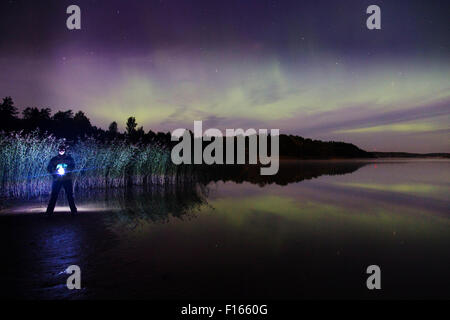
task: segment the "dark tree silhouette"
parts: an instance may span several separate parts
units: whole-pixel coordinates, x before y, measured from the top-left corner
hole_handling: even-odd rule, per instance
[[[39,110],[38,108],[34,107],[33,108],[27,107],[22,111],[22,115],[24,120],[31,120],[37,122],[43,120],[50,120],[51,116],[51,109],[49,108],[43,108]]]
[[[118,125],[116,121],[113,121],[109,126],[108,130],[111,135],[116,135],[118,132]]]
[[[3,98],[3,102],[0,105],[0,128],[8,131],[12,129],[16,126],[18,120],[17,116],[18,112],[17,108],[14,106],[14,102],[10,96]]]
[[[51,109],[49,108],[45,108],[39,109],[35,107],[26,107],[22,112],[23,123],[23,127],[26,131],[30,131],[39,128],[47,131],[50,129]]]
[[[135,117],[129,117],[127,120],[126,124],[126,128],[127,134],[131,136],[136,130],[137,124]]]
[[[141,139],[145,136],[145,132],[143,128],[143,126],[139,127],[136,131],[136,135],[139,140],[139,138]]]
[[[64,111],[60,111],[56,112],[53,116],[53,120],[58,121],[63,121],[73,119],[73,114],[72,110],[68,109],[70,110]]]
[[[83,111],[78,111],[73,118],[74,128],[76,136],[80,136],[84,135],[89,134],[92,132],[92,126],[89,119],[86,116]]]
[[[77,124],[87,126],[91,126],[90,120],[87,118],[83,111],[79,111],[75,114],[74,119],[74,120]]]

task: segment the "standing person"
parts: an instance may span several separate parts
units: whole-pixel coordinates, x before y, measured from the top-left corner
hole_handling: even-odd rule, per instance
[[[47,171],[53,176],[52,190],[46,213],[49,215],[53,213],[54,209],[61,187],[63,187],[68,200],[72,215],[73,214],[77,213],[77,208],[76,208],[73,196],[72,173],[75,168],[75,164],[73,159],[70,155],[66,154],[66,148],[64,145],[60,145],[58,149],[59,154],[51,159],[47,167]]]

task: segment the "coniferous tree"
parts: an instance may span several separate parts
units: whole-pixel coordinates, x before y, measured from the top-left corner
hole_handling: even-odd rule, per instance
[[[18,120],[17,116],[18,112],[17,108],[14,106],[14,102],[10,96],[6,96],[8,97],[3,98],[3,102],[0,105],[0,130],[2,129],[8,131],[14,128],[15,125],[17,124]]]

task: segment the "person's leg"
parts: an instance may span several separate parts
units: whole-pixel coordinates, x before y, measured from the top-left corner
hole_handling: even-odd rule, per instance
[[[64,187],[67,198],[71,211],[71,213],[77,213],[77,209],[74,201],[73,192],[72,180],[67,180],[65,181],[64,182]]]
[[[54,210],[55,205],[58,197],[59,192],[61,188],[61,182],[59,181],[53,181],[52,186],[51,196],[50,198],[46,212],[48,214],[52,214]]]

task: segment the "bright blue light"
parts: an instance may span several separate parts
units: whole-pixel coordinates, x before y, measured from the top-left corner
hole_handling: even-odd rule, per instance
[[[65,169],[63,167],[59,167],[57,171],[57,174],[61,176],[65,175]]]

